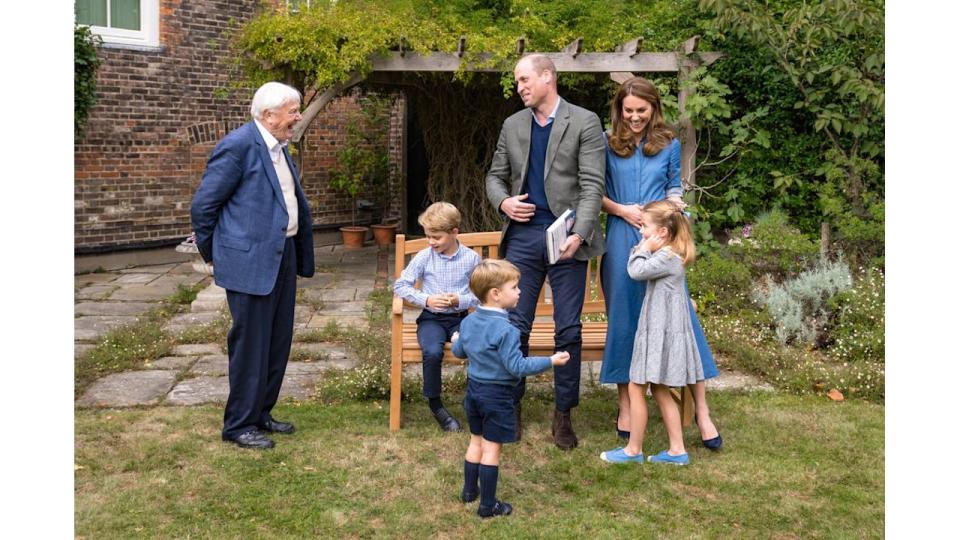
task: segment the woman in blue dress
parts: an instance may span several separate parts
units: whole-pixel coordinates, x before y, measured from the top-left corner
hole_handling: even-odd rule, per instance
[[[641,205],[654,200],[668,199],[683,207],[683,189],[680,178],[680,142],[664,121],[659,93],[653,84],[641,77],[635,77],[623,83],[611,104],[611,129],[607,136],[606,155],[606,193],[601,207],[607,213],[606,232],[606,250],[601,267],[601,280],[607,306],[608,328],[600,378],[600,383],[617,384],[619,408],[617,430],[621,437],[627,436],[630,424],[630,402],[627,390],[628,376],[637,324],[647,284],[633,280],[626,274],[629,251],[641,240],[640,225]],[[722,440],[710,417],[705,395],[705,381],[699,381],[694,385],[690,385],[695,401],[696,420],[705,446],[713,450],[721,448]],[[703,365],[705,379],[716,377],[718,371],[691,302],[690,308],[695,337]]]

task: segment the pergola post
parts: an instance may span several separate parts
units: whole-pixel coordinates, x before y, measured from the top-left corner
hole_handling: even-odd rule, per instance
[[[684,83],[691,73],[699,64],[695,54],[699,41],[699,36],[694,36],[683,43],[681,50],[683,56],[678,62],[678,75],[680,90],[678,96],[678,103],[680,119],[679,123],[681,146],[681,179],[684,189],[688,190],[696,185],[695,172],[695,160],[697,148],[697,140],[696,133],[689,119],[685,117],[685,106],[689,92],[684,87]]]

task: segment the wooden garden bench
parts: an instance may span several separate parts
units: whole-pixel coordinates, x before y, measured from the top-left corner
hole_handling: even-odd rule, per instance
[[[391,321],[391,379],[389,427],[392,432],[400,429],[401,388],[403,365],[422,362],[422,353],[417,339],[415,322],[403,322],[404,305],[412,306],[395,294],[393,298]],[[552,299],[545,294],[549,286],[545,285],[539,297],[529,342],[529,356],[549,356],[554,354],[554,328]],[[588,266],[586,288],[587,293],[582,312],[587,319],[596,318],[589,315],[606,314],[605,301],[600,283],[600,257],[591,260]],[[607,322],[586,320],[582,324],[582,361],[601,361],[606,340]],[[499,248],[501,232],[460,233],[458,240],[484,258],[499,258]],[[397,234],[396,239],[394,281],[398,278],[410,259],[428,245],[426,238],[407,240],[404,234]],[[685,387],[682,392],[674,390],[674,396],[681,406],[683,426],[689,425],[693,410],[693,400],[689,390]],[[465,362],[452,354],[451,344],[445,345],[444,362],[461,364]]]

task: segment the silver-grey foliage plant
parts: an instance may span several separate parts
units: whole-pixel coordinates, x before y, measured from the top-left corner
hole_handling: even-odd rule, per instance
[[[779,284],[775,283],[769,275],[765,276],[765,286],[754,290],[752,296],[754,301],[766,308],[774,321],[776,338],[782,345],[791,341],[812,344],[816,341],[818,329],[823,327],[829,315],[826,302],[834,295],[851,287],[852,279],[848,265],[841,258],[836,261],[821,260],[817,266],[801,273],[795,278]]]

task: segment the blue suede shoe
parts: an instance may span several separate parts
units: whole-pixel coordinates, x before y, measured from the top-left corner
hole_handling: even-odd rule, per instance
[[[689,458],[687,453],[676,456],[669,455],[667,449],[655,455],[648,457],[646,461],[653,463],[664,463],[678,465],[687,465],[689,462]]]
[[[625,449],[621,447],[610,451],[601,452],[600,457],[603,461],[611,463],[638,463],[642,464],[644,460],[644,455],[641,453],[635,456],[631,456],[625,453]]]

